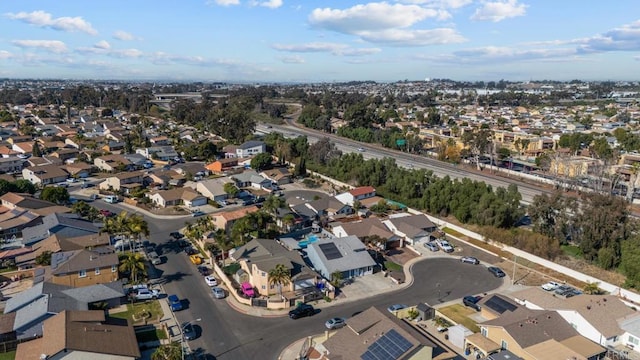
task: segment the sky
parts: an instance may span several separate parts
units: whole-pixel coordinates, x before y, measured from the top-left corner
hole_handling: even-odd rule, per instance
[[[443,78],[474,81],[507,80],[640,80],[640,3],[636,0],[597,1],[575,0],[389,0],[385,1],[347,0],[91,0],[21,0],[0,2],[0,77],[17,78],[254,82],[331,82],[371,80],[382,82]]]

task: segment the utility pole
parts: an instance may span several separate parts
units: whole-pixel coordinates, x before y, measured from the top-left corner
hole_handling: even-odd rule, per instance
[[[517,255],[514,255],[514,263],[512,279],[512,285],[515,285],[516,266],[517,264]]]

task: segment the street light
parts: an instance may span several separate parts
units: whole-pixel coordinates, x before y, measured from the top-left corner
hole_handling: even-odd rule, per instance
[[[184,330],[186,327],[194,322],[198,322],[201,321],[201,318],[197,318],[197,319],[189,321],[183,324],[181,328],[181,350],[182,360],[186,359],[185,358],[185,348],[187,344],[185,340],[186,340],[184,334]],[[195,333],[195,328],[194,331]]]

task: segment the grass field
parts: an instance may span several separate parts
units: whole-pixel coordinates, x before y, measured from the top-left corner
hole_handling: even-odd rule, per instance
[[[384,264],[387,270],[396,271],[402,271],[403,269],[404,268],[400,265],[394,262],[390,261],[385,261],[385,263]]]
[[[479,332],[480,330],[475,321],[468,317],[476,312],[476,311],[468,307],[466,307],[460,304],[454,304],[437,310],[440,311],[439,312],[456,323],[464,326],[475,333]]]
[[[11,352],[4,353],[0,353],[0,360],[11,360],[15,359],[16,352],[15,351],[11,351]]]
[[[109,315],[116,318],[127,319],[131,325],[132,324],[144,322],[144,319],[135,321],[133,315],[137,314],[136,318],[140,318],[142,313],[147,313],[150,315],[147,319],[148,322],[157,321],[163,316],[163,313],[161,307],[157,299],[156,301],[140,302],[132,304],[127,304],[127,311],[115,313]]]

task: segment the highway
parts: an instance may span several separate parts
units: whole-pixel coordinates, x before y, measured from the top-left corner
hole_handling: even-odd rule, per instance
[[[306,136],[311,145],[323,137],[329,137],[343,153],[354,152],[361,148],[361,153],[365,159],[390,157],[395,159],[397,164],[404,167],[422,168],[430,170],[437,176],[441,177],[448,176],[453,179],[461,179],[466,178],[487,183],[493,187],[507,187],[511,184],[517,185],[522,197],[522,202],[529,205],[535,196],[544,193],[551,194],[552,191],[513,179],[501,177],[494,174],[485,174],[463,168],[456,165],[421,156],[401,152],[385,148],[378,145],[363,143],[335,135],[290,125],[269,125],[270,127],[259,125],[255,129],[261,133],[269,133],[275,131],[282,133],[286,137]]]

